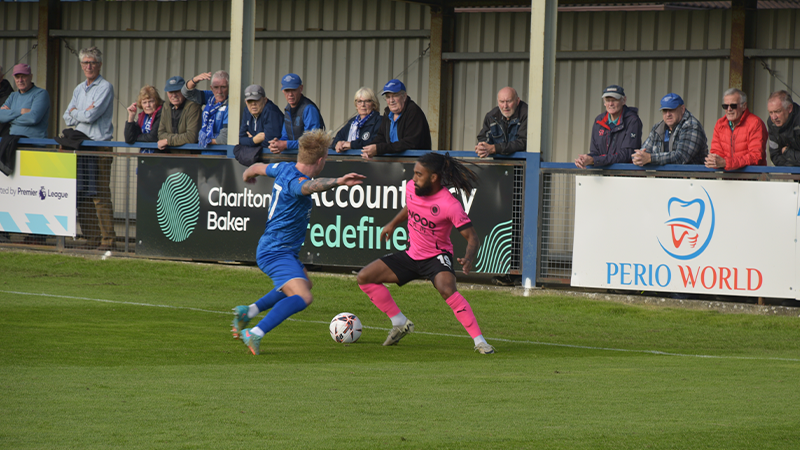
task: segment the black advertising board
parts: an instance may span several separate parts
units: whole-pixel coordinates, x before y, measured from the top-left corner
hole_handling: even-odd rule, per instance
[[[208,260],[254,261],[257,243],[264,230],[272,191],[272,178],[259,176],[255,184],[244,183],[241,176],[246,168],[234,160],[138,157],[137,228],[136,255]],[[339,266],[362,266],[383,255],[407,248],[407,230],[403,227],[397,229],[389,242],[378,242],[380,231],[404,206],[405,185],[413,176],[414,160],[398,162],[329,159],[320,177],[337,177],[352,171],[367,176],[364,184],[352,187],[343,186],[311,196],[314,206],[300,259],[305,263]],[[472,193],[457,193],[456,197],[470,217],[482,242],[475,271],[485,273],[507,273],[511,259],[513,168],[508,165],[481,164],[473,167],[479,175],[480,183]],[[463,256],[467,243],[455,229],[451,237],[456,258]]]

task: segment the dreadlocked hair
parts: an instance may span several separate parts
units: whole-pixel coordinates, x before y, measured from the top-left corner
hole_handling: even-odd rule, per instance
[[[419,157],[417,161],[425,167],[431,172],[439,175],[442,185],[453,187],[467,193],[471,192],[474,186],[478,184],[479,178],[476,173],[460,161],[452,157],[447,153],[430,152]]]

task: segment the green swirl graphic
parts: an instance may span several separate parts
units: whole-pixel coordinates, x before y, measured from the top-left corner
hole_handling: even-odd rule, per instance
[[[158,193],[157,212],[158,221],[162,231],[167,238],[174,242],[182,242],[189,238],[195,228],[199,217],[200,203],[199,194],[196,186],[190,177],[184,173],[175,173],[166,179]]]
[[[510,270],[511,262],[512,226],[512,220],[498,224],[492,230],[485,238],[477,255],[476,272],[483,273],[498,273],[505,274]]]

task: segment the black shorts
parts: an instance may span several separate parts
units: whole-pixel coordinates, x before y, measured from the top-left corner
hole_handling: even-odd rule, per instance
[[[455,274],[453,267],[453,258],[452,254],[445,252],[437,256],[422,260],[413,260],[405,251],[386,255],[380,259],[394,272],[398,279],[398,285],[401,286],[413,280],[424,278],[433,282],[438,273],[446,271]]]

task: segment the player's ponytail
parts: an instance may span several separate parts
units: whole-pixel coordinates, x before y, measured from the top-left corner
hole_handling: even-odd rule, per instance
[[[418,158],[418,162],[424,166],[430,171],[439,175],[442,186],[451,186],[468,193],[472,191],[473,187],[478,183],[478,175],[460,161],[450,156],[449,152],[443,153],[430,152]]]

